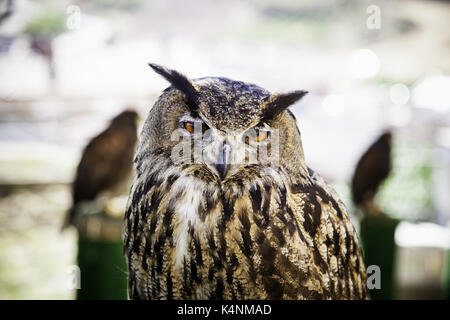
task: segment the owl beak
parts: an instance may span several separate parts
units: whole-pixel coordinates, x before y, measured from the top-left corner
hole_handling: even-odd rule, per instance
[[[216,167],[221,179],[223,180],[225,178],[230,167],[230,161],[231,149],[230,145],[225,143],[222,147],[222,151],[220,154]]]

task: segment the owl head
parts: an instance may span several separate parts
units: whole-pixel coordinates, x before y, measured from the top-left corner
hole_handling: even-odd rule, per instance
[[[233,177],[237,178],[251,171],[270,168],[280,171],[292,178],[306,170],[300,135],[295,118],[287,108],[308,93],[303,90],[274,94],[256,85],[220,77],[209,77],[190,79],[178,72],[155,64],[150,64],[151,68],[166,79],[172,85],[164,90],[150,111],[142,131],[135,161],[138,169],[170,159],[172,165],[200,178],[222,182]],[[149,159],[153,162],[143,166]]]

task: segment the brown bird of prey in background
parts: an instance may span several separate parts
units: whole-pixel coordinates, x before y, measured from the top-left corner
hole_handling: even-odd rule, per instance
[[[307,167],[303,153],[300,132],[293,114],[286,109],[307,93],[300,90],[287,93],[273,94],[256,85],[224,78],[210,77],[191,80],[176,71],[152,64],[152,68],[173,85],[164,91],[150,111],[140,136],[135,159],[136,172],[125,215],[124,246],[129,268],[129,295],[135,299],[367,299],[366,272],[356,233],[343,204],[334,190],[316,173]]]
[[[364,152],[357,164],[352,180],[352,189],[353,201],[357,206],[361,206],[365,208],[374,208],[373,200],[380,185],[388,176],[391,170],[391,160],[392,138],[391,132],[386,131]]]
[[[87,145],[84,150],[76,172],[76,176],[72,186],[73,205],[68,214],[65,225],[73,224],[77,212],[77,208],[79,204],[85,201],[92,201],[101,193],[116,188],[129,178],[132,173],[132,165],[135,146],[137,139],[137,127],[138,115],[135,111],[127,110],[121,113],[112,119],[108,127],[102,132],[93,138]]]

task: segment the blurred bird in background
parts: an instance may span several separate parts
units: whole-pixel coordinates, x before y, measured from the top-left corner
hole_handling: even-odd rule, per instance
[[[388,176],[392,168],[391,160],[392,138],[392,133],[389,131],[385,131],[363,154],[357,164],[352,181],[352,189],[353,201],[356,206],[365,208],[367,210],[374,211],[378,210],[374,202],[375,196],[379,187]]]
[[[386,213],[381,210],[375,199],[377,192],[379,188],[389,175],[392,169],[392,133],[387,130],[379,136],[377,140],[363,153],[356,166],[352,181],[352,188],[353,202],[360,212],[362,217],[360,227],[360,233],[364,255],[364,261],[367,266],[377,266],[380,271],[380,286],[370,291],[371,299],[391,299],[395,298],[395,281],[394,272],[395,268],[394,264],[396,253],[396,248],[394,236],[399,220],[392,218]]]
[[[132,110],[127,110],[114,117],[109,126],[102,132],[91,140],[85,148],[78,166],[75,179],[72,187],[73,203],[72,208],[69,210],[64,227],[74,223],[77,213],[79,204],[83,202],[95,200],[100,194],[107,193],[124,193],[128,192],[128,188],[132,173],[132,163],[135,146],[137,139],[137,122],[139,118],[137,113]]]

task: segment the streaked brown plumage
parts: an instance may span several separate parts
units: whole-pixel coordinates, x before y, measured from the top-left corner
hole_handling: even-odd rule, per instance
[[[90,141],[85,148],[78,166],[75,179],[72,186],[73,205],[68,214],[66,224],[72,224],[75,218],[77,205],[82,202],[94,200],[101,192],[117,186],[130,176],[132,169],[132,162],[135,146],[137,139],[137,113],[131,110],[127,110],[122,112],[114,118],[106,129]]]
[[[356,167],[352,180],[352,188],[353,200],[355,204],[364,206],[368,203],[372,201],[380,185],[388,176],[391,170],[391,146],[392,134],[387,131],[382,134],[364,153],[359,160]]]
[[[294,117],[286,108],[304,95],[304,91],[273,95],[258,86],[224,78],[206,78],[189,80],[175,71],[151,65],[159,73],[171,82],[172,86],[166,89],[150,111],[140,137],[135,159],[137,172],[132,187],[125,218],[124,239],[129,268],[129,297],[136,299],[366,299],[367,295],[365,269],[356,234],[344,206],[333,189],[305,165],[299,130]],[[273,130],[278,130],[280,143],[278,164],[268,165],[259,162],[242,164],[230,162],[239,143],[234,144],[234,138],[244,136],[251,128],[264,126]],[[170,156],[177,143],[171,137],[173,131],[183,126],[186,117],[202,123],[211,131],[210,136],[202,146],[204,154],[215,154],[223,160],[212,165],[206,162],[190,163],[175,163]],[[184,137],[195,138],[182,129]],[[213,146],[217,139],[219,148],[216,152]],[[271,151],[276,149],[272,143],[268,141]],[[225,137],[224,132],[231,129],[232,133]],[[192,160],[189,154],[183,160]]]

